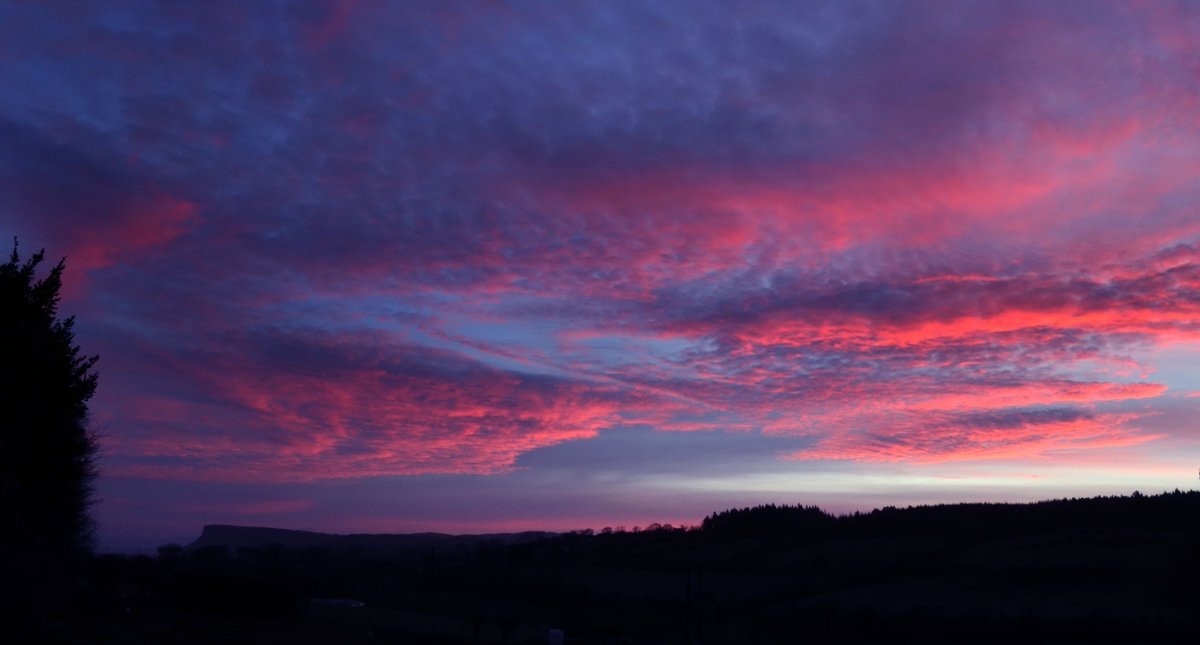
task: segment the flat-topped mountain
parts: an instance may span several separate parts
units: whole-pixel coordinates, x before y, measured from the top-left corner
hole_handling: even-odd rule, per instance
[[[553,537],[555,533],[538,531],[474,535],[453,535],[437,533],[393,534],[333,534],[309,531],[273,528],[214,524],[205,526],[199,538],[185,547],[189,550],[196,550],[208,547],[226,547],[232,550],[278,545],[290,549],[324,548],[339,551],[357,550],[387,552],[419,549],[424,550],[442,550],[488,543],[507,545],[527,542]]]

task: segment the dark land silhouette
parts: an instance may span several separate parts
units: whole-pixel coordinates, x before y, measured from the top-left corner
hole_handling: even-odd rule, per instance
[[[193,544],[163,546],[157,557],[108,555],[91,558],[53,635],[69,642],[456,643],[579,643],[783,643],[845,641],[1193,642],[1200,618],[1200,491],[1050,501],[1030,504],[959,504],[886,509],[835,517],[814,507],[766,506],[722,511],[687,529],[656,525],[636,532],[590,531],[464,536],[439,535],[335,535],[254,527],[208,526]]]

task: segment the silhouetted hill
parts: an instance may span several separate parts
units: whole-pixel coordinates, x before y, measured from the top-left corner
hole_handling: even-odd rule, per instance
[[[335,551],[370,551],[383,553],[410,550],[448,549],[467,548],[481,544],[509,545],[554,537],[555,533],[532,531],[528,532],[469,535],[453,535],[429,532],[412,534],[333,534],[297,530],[229,525],[206,525],[198,539],[185,547],[189,551],[221,546],[233,550],[278,546],[293,550],[314,549],[329,549]]]
[[[653,524],[647,530],[483,535],[336,535],[255,527],[209,526],[189,548],[164,548],[159,558],[108,556],[96,559],[80,590],[82,601],[59,622],[71,642],[455,643],[546,643],[552,629],[564,631],[571,643],[645,643],[946,642],[1193,642],[1200,621],[1200,491],[1048,501],[1030,504],[957,504],[885,509],[836,517],[811,506],[769,505],[716,512],[692,529]]]

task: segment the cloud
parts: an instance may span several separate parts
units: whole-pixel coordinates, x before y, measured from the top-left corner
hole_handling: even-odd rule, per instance
[[[196,205],[177,195],[150,176],[142,176],[133,163],[115,163],[90,151],[80,142],[56,141],[37,129],[0,119],[0,191],[6,196],[0,204],[0,219],[39,244],[45,245],[52,254],[69,257],[73,269],[84,273],[120,262],[135,262],[141,254],[160,248],[186,232],[195,220]]]
[[[68,276],[87,275],[72,300],[85,350],[103,356],[98,412],[111,426],[111,469],[140,476],[255,481],[511,471],[526,454],[625,425],[707,433],[734,446],[748,432],[805,443],[780,450],[802,459],[930,462],[991,456],[1026,457],[1151,441],[1141,424],[1176,383],[1149,381],[1144,349],[1196,338],[1200,275],[1194,66],[1188,46],[1199,22],[1195,11],[1164,6],[981,3],[938,5],[838,4],[614,3],[591,7],[413,5],[402,11],[365,2],[98,6],[50,3],[0,8],[0,223],[68,262]]]
[[[823,437],[813,449],[798,451],[788,456],[795,460],[822,459],[882,462],[935,463],[955,461],[1046,458],[1062,452],[1131,446],[1158,439],[1162,436],[1133,432],[1123,425],[1137,419],[1139,415],[1123,414],[1097,414],[1086,409],[1063,407],[1029,409],[1011,408],[985,412],[917,416],[900,414],[869,427],[874,429],[838,433]]]
[[[278,481],[425,473],[494,473],[509,470],[519,454],[538,447],[595,436],[598,430],[616,423],[618,402],[607,389],[577,382],[502,371],[452,353],[390,342],[384,337],[367,334],[292,333],[272,330],[223,340],[221,347],[198,350],[204,354],[164,356],[173,370],[189,381],[184,392],[161,391],[147,378],[123,404],[131,427],[111,457],[119,474],[174,478],[219,479],[229,481]]]

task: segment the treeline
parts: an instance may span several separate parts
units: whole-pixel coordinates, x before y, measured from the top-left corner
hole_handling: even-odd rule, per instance
[[[898,507],[889,506],[869,512],[835,516],[815,506],[769,504],[714,513],[705,518],[700,527],[705,531],[717,535],[770,537],[783,535],[804,539],[824,539],[832,537],[877,537],[969,535],[988,537],[1055,531],[1150,529],[1200,529],[1200,492],[1176,490],[1156,495],[1145,495],[1136,491],[1131,496],[1101,496],[1089,498],[1068,498],[1030,503],[964,503]]]
[[[700,527],[703,531],[716,534],[737,535],[770,535],[782,533],[794,533],[816,535],[825,534],[838,519],[816,506],[788,505],[769,504],[717,512],[705,517]]]

